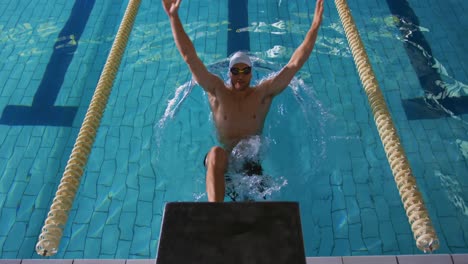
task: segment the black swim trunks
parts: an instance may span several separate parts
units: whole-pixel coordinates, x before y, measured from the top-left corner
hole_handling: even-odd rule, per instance
[[[259,161],[248,159],[243,162],[243,165],[241,170],[236,173],[241,173],[245,175],[250,176],[256,175],[257,176],[262,176],[263,174],[263,169]],[[230,197],[232,201],[236,201],[237,200],[239,196],[237,192],[233,189],[231,188],[227,188],[226,193],[226,195]],[[258,189],[259,192],[263,192],[266,186],[262,180]],[[225,176],[227,186],[232,180],[228,173],[227,174]],[[204,157],[203,161],[203,165],[206,169],[206,160],[208,153]],[[264,199],[266,199],[265,196]]]

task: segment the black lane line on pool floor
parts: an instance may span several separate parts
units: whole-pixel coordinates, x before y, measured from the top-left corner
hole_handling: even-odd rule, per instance
[[[419,28],[419,19],[409,4],[407,0],[387,0],[387,3],[393,15],[397,16],[399,21],[396,25],[405,41],[404,47],[419,80],[421,86],[424,90],[426,95],[431,95],[436,96],[446,91],[436,83],[443,80],[436,68],[434,68],[435,63],[430,45]],[[428,119],[448,117],[449,115],[441,106],[456,115],[468,113],[468,96],[445,98],[436,100],[425,97],[420,98],[404,99],[402,102],[408,120],[423,119]],[[423,50],[428,55],[424,55]]]
[[[241,50],[246,51],[250,51],[250,42],[249,31],[245,30],[248,26],[248,0],[229,0],[228,5],[228,14],[229,26],[228,35],[227,52],[227,56],[228,56],[237,51]]]
[[[10,125],[34,125],[57,126],[72,126],[78,107],[54,106],[55,101],[64,82],[65,76],[79,43],[80,38],[88,21],[91,12],[95,4],[95,0],[76,0],[71,12],[70,17],[61,31],[54,45],[54,50],[46,68],[45,72],[35,95],[31,106],[11,105],[7,105],[0,120],[0,124]]]

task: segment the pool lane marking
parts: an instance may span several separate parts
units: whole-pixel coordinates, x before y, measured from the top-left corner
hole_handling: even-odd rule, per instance
[[[55,101],[59,93],[64,81],[66,73],[77,49],[80,38],[88,21],[91,12],[95,4],[95,0],[76,0],[71,12],[70,16],[60,33],[54,45],[54,50],[45,70],[43,77],[34,97],[31,106],[13,105],[7,105],[0,119],[0,124],[11,125],[34,125],[57,126],[71,126],[76,115],[78,107],[70,106],[54,106]]]
[[[248,0],[228,0],[228,13],[229,27],[228,31],[227,52],[227,56],[228,56],[237,51],[241,50],[246,51],[250,51],[250,39],[248,30],[241,30],[248,27]]]
[[[404,47],[419,80],[421,86],[427,94],[438,96],[437,95],[446,91],[435,82],[442,80],[439,72],[431,65],[435,65],[430,45],[419,28],[420,24],[417,16],[409,4],[407,0],[387,0],[387,3],[393,15],[397,16],[399,22],[395,24],[404,39],[408,39],[404,43]],[[451,112],[455,115],[459,115],[468,113],[468,96],[462,96],[460,97],[445,98],[436,100],[422,97],[401,100],[408,120],[441,118],[450,116],[441,106]],[[428,55],[424,56],[423,52],[414,45],[419,45]],[[404,25],[401,21],[402,17],[406,22]]]

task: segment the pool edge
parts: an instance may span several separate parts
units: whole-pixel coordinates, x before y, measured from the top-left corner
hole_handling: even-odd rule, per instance
[[[421,255],[383,255],[361,256],[320,257],[307,257],[306,260],[307,264],[349,264],[374,263],[397,264],[413,263],[416,264],[468,264],[468,253],[462,253],[460,254],[443,254]],[[155,263],[155,259],[0,259],[0,264],[44,264],[48,263],[53,264],[126,264],[151,264]]]

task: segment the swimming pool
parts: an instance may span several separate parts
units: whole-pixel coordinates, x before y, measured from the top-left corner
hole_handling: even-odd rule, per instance
[[[158,1],[143,1],[85,173],[56,258],[155,258],[163,205],[169,201],[205,201],[203,157],[216,140],[206,98],[199,87],[190,85],[190,75],[173,44],[168,21]],[[418,253],[359,80],[333,2],[327,1],[323,25],[313,54],[288,91],[276,98],[266,122],[264,134],[264,171],[276,179],[288,181],[268,199],[300,201],[306,256],[409,254]],[[0,88],[0,174],[0,258],[39,258],[34,249],[41,228],[127,3],[127,1],[0,1]],[[464,1],[449,1],[443,5],[437,1],[403,1],[354,1],[349,3],[403,143],[441,242],[439,253],[468,253],[467,164],[468,157],[467,90],[466,19],[463,12],[468,6]],[[285,63],[309,26],[314,4],[303,1],[263,1],[248,2],[248,21],[236,19],[243,0],[229,9],[227,2],[186,1],[181,5],[181,18],[203,61],[219,74],[225,74],[222,69],[224,60],[234,49],[249,49],[256,60],[256,79],[271,73]],[[440,91],[447,93],[438,97]]]

